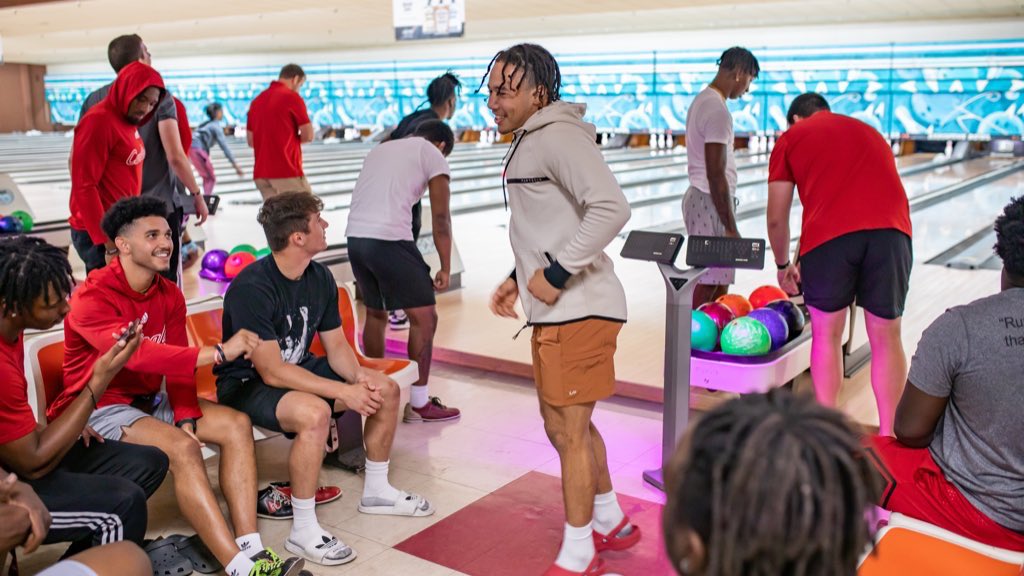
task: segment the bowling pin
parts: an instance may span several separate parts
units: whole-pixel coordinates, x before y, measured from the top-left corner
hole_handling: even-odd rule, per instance
[[[953,144],[951,140],[947,140],[944,153],[946,158],[950,158],[952,156],[953,150]]]
[[[895,156],[899,156],[901,152],[901,144],[899,140],[895,140],[892,146],[893,153]]]
[[[768,138],[767,149],[768,151],[772,151],[774,148],[775,142],[775,138],[776,137],[772,136]]]

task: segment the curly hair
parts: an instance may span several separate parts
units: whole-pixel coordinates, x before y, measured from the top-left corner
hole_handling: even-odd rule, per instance
[[[743,73],[750,74],[755,78],[758,78],[760,69],[758,60],[748,49],[740,47],[731,47],[723,52],[717,62],[720,69],[724,70],[737,71]]]
[[[308,219],[310,215],[321,212],[323,208],[323,202],[318,196],[305,192],[286,192],[271,197],[265,200],[259,211],[257,218],[258,223],[262,226],[270,249],[275,252],[282,250],[288,246],[289,237],[295,232],[309,232]]]
[[[433,79],[428,86],[427,91],[428,100],[431,105],[435,106],[443,104],[452,98],[456,97],[460,94],[462,86],[461,81],[450,71],[444,72],[444,74]]]
[[[492,58],[477,90],[478,93],[487,82],[489,76],[495,64],[500,62],[502,66],[502,87],[504,87],[507,76],[506,72],[511,68],[513,74],[521,68],[524,72],[516,85],[509,87],[515,90],[519,90],[525,80],[529,79],[529,83],[542,89],[543,95],[549,103],[560,100],[561,75],[558,63],[550,52],[541,46],[536,44],[523,43],[515,45],[499,52]]]
[[[1024,279],[1024,197],[1014,198],[1004,209],[1002,213],[996,220],[994,225],[997,241],[993,249],[1003,262],[1004,267],[1009,274],[1020,279]]]
[[[45,242],[39,238],[27,236],[18,236],[8,239],[0,240],[0,298],[3,314],[19,313],[26,314],[30,312],[36,299],[43,297],[46,305],[53,304],[49,299],[49,287],[53,288],[57,294],[57,298],[66,298],[71,292],[74,283],[71,266],[68,260],[66,252]]]
[[[751,394],[725,403],[706,414],[693,428],[689,443],[683,443],[668,467],[665,487],[668,498],[663,521],[669,556],[678,567],[688,554],[675,535],[681,530],[693,530],[702,539],[707,555],[704,573],[724,576],[854,575],[859,556],[872,535],[864,514],[877,499],[879,489],[876,476],[849,421],[837,411],[823,407],[812,399],[777,390],[766,394]]]
[[[134,196],[136,197],[123,198],[114,203],[106,212],[101,221],[101,227],[108,238],[112,240],[121,234],[138,219],[153,216],[165,218],[168,216],[168,207],[164,200],[151,196]]]

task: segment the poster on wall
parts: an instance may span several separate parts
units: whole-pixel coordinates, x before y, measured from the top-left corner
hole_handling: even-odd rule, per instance
[[[464,32],[465,0],[393,0],[395,39],[399,41],[455,37],[462,37]]]

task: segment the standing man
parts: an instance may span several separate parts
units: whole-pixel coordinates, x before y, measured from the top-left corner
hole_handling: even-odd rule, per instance
[[[249,354],[259,342],[253,333],[242,331],[217,346],[189,347],[186,334],[186,305],[179,287],[158,274],[169,266],[172,234],[164,212],[165,203],[157,198],[145,196],[118,201],[103,217],[104,232],[117,243],[118,258],[91,276],[72,296],[72,310],[65,322],[64,387],[47,412],[57,418],[72,406],[89,384],[92,367],[112,329],[133,321],[143,339],[138,351],[103,394],[96,395],[96,409],[89,417],[88,425],[102,438],[157,448],[167,454],[174,477],[175,494],[180,511],[230,576],[296,576],[304,563],[295,560],[283,561],[263,546],[256,520],[256,468],[251,423],[243,413],[196,397],[195,370],[200,366],[223,363]],[[219,481],[231,516],[233,530],[228,524],[214,494],[200,450],[206,442],[220,447]]]
[[[53,524],[43,543],[72,542],[65,555],[124,539],[142,545],[147,526],[147,500],[162,483],[168,468],[168,457],[158,449],[113,441],[101,442],[87,423],[96,410],[96,399],[102,397],[112,380],[141,345],[141,335],[124,334],[129,323],[118,324],[97,343],[101,347],[78,394],[68,396],[64,412],[40,426],[29,402],[29,390],[25,375],[24,330],[47,330],[60,323],[70,309],[69,298],[74,282],[65,252],[36,238],[26,236],[0,241],[0,465],[14,472],[35,490],[53,518]],[[111,334],[125,335],[115,340]]]
[[[204,223],[208,215],[208,210],[194,177],[182,140],[175,99],[169,92],[165,92],[157,105],[153,118],[141,124],[138,131],[146,150],[145,160],[142,171],[142,194],[151,195],[164,200],[167,207],[167,216],[174,240],[174,248],[171,258],[171,266],[161,274],[173,282],[178,281],[183,213],[196,213],[199,225]],[[151,56],[143,40],[136,34],[120,36],[112,40],[108,46],[108,59],[115,72],[136,61],[151,65]],[[105,97],[111,85],[107,85],[96,90],[87,97],[82,107],[81,118],[98,102]],[[192,206],[187,211],[178,186],[183,185],[190,192]]]
[[[310,186],[303,173],[301,145],[312,141],[315,135],[304,101],[298,92],[306,78],[303,70],[298,64],[288,64],[281,69],[278,79],[251,102],[247,119],[247,143],[254,151],[253,179],[264,200],[274,195],[289,191],[311,192]]]
[[[462,85],[456,76],[449,71],[431,81],[427,89],[427,94],[429,107],[417,110],[404,117],[389,135],[388,140],[397,140],[412,135],[418,125],[423,122],[431,120],[450,120],[454,115]],[[419,239],[422,221],[422,202],[418,199],[412,207],[412,239],[414,243]],[[409,327],[409,319],[403,310],[394,310],[389,313],[389,321],[392,328],[398,330],[403,330]],[[445,152],[445,157],[450,153],[450,149]]]
[[[449,127],[439,120],[428,120],[418,124],[411,137],[381,143],[367,155],[353,191],[347,228],[348,250],[353,272],[368,311],[363,336],[366,353],[371,357],[384,357],[387,310],[403,310],[411,320],[412,327],[408,339],[408,357],[418,363],[420,379],[412,386],[410,403],[405,406],[403,418],[404,422],[435,422],[458,419],[459,409],[445,407],[438,397],[429,397],[427,388],[437,321],[434,292],[448,289],[452,245],[448,156],[454,144],[454,137]],[[411,205],[419,202],[425,190],[429,190],[432,216],[432,232],[442,266],[432,281],[428,268],[410,233]]]
[[[717,62],[719,69],[712,83],[697,95],[688,111],[686,125],[689,186],[683,198],[683,212],[687,234],[739,238],[735,215],[736,201],[734,197],[737,180],[734,152],[734,137],[732,117],[725,100],[740,98],[748,91],[751,83],[759,75],[759,63],[749,50],[739,47],[732,47],[724,52]],[[694,292],[693,308],[724,295],[735,279],[735,269],[710,269],[701,279]]]
[[[604,441],[591,420],[596,403],[614,394],[615,379],[613,358],[618,334],[627,316],[624,291],[604,250],[631,217],[628,203],[596,144],[596,127],[582,120],[587,106],[560,101],[560,70],[553,56],[541,46],[521,43],[496,54],[485,78],[489,92],[488,104],[500,133],[516,135],[504,170],[511,212],[510,237],[516,262],[514,271],[494,292],[490,306],[493,314],[516,319],[515,300],[521,299],[528,324],[533,326],[532,344],[533,368],[546,433],[560,457],[564,500],[567,518],[561,550],[545,576],[603,575],[605,565],[596,552],[627,549],[639,541],[640,532],[622,512],[612,487]]]
[[[162,77],[145,63],[132,62],[121,69],[106,96],[79,121],[74,134],[71,165],[70,224],[72,244],[86,266],[87,273],[102,267],[117,255],[113,239],[107,237],[100,225],[104,212],[119,199],[139,195],[146,149],[137,129],[152,117],[154,109],[165,93]]]
[[[769,239],[776,261],[780,286],[790,294],[797,294],[800,282],[811,317],[812,333],[811,373],[818,401],[834,408],[842,379],[842,338],[849,306],[855,302],[863,308],[871,352],[871,379],[879,414],[879,433],[891,436],[896,407],[906,380],[907,366],[901,339],[901,320],[909,285],[912,260],[911,229],[908,201],[890,148],[877,130],[854,118],[830,113],[826,99],[815,93],[807,93],[794,98],[786,116],[790,127],[778,140],[770,158],[767,218]],[[803,209],[798,266],[789,260],[790,232],[789,225],[794,187],[798,190]]]

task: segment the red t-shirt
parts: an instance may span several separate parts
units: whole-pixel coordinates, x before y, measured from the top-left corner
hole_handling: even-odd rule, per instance
[[[283,178],[295,178],[303,176],[301,145],[299,137],[299,127],[310,123],[305,104],[301,96],[279,81],[275,81],[251,102],[247,120],[247,131],[252,133],[255,162],[253,173],[254,178],[276,179]]]
[[[801,255],[834,238],[857,231],[877,229],[896,229],[910,236],[911,230],[908,201],[890,148],[880,133],[869,125],[852,117],[821,111],[789,128],[778,140],[771,155],[769,167],[769,182],[786,181],[795,183],[803,207],[800,251]]]
[[[0,337],[0,445],[20,439],[34,430],[37,424],[36,418],[28,402],[27,383],[24,373],[24,354],[23,335],[19,335],[18,340],[13,344]]]

